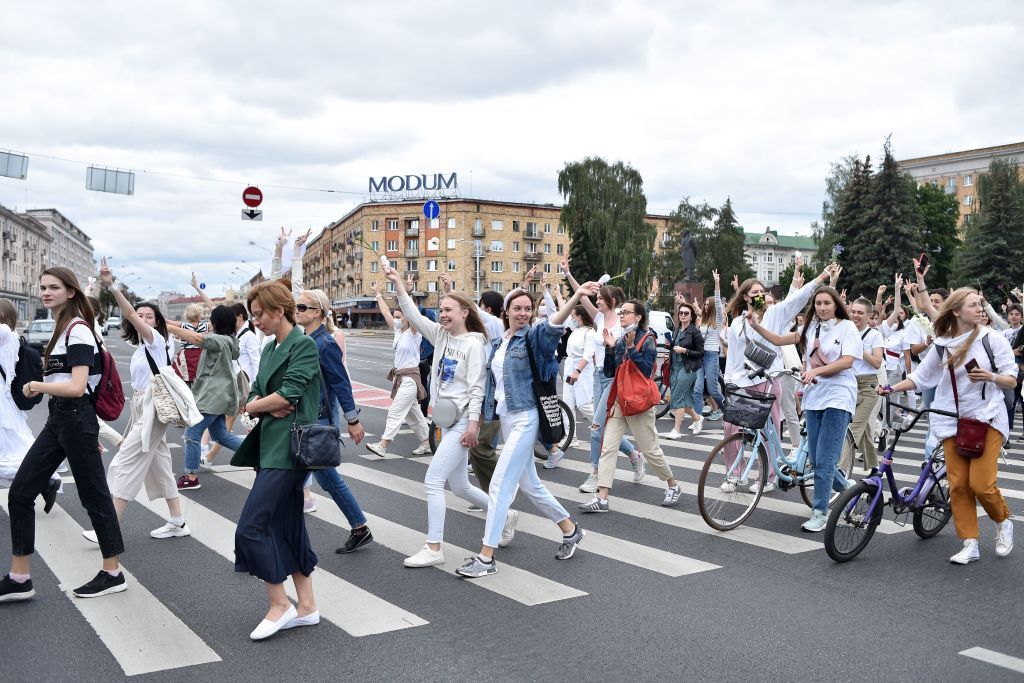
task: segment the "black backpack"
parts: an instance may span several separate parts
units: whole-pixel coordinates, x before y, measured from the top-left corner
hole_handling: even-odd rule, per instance
[[[11,383],[11,390],[13,399],[17,407],[24,411],[30,410],[41,402],[43,398],[42,394],[29,398],[24,395],[23,388],[30,381],[43,381],[42,359],[39,352],[28,346],[22,338],[20,345],[18,359],[15,366],[15,376]],[[6,373],[0,367],[0,375],[6,383]]]

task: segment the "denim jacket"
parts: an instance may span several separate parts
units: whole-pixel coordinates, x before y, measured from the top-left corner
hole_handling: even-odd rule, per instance
[[[315,341],[318,351],[322,381],[320,385],[320,418],[330,417],[333,412],[334,400],[337,399],[340,403],[346,420],[358,419],[359,411],[355,404],[350,379],[344,366],[340,347],[322,324],[310,336]]]
[[[509,411],[521,411],[536,408],[536,401],[532,387],[533,375],[526,348],[527,334],[534,353],[534,359],[543,379],[547,380],[557,375],[558,363],[555,357],[555,353],[564,328],[553,326],[545,320],[519,330],[509,339],[504,361],[503,378],[506,405]],[[483,420],[496,420],[495,378],[491,368],[491,360],[500,343],[495,345],[488,359],[487,372],[487,381],[484,405]]]
[[[646,329],[637,328],[634,343],[627,348],[624,341],[624,336],[616,341],[613,354],[606,351],[603,369],[606,377],[614,377],[616,372],[626,353],[644,375],[650,376],[653,370],[657,352],[656,345],[656,334]],[[649,333],[639,352],[636,349],[636,344],[648,331]]]

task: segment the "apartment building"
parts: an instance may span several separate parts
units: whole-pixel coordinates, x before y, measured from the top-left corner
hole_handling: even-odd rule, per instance
[[[41,271],[50,265],[50,252],[53,239],[48,228],[30,215],[16,213],[0,205],[0,233],[2,237],[2,282],[0,288],[0,295],[12,301],[17,309],[20,323],[26,324],[39,315],[42,309],[39,297],[38,277]]]
[[[745,238],[744,255],[747,262],[755,272],[755,277],[769,288],[778,283],[782,272],[790,265],[794,264],[798,253],[803,256],[805,264],[809,264],[817,249],[817,244],[813,238],[799,235],[781,235],[776,231],[767,226],[763,233],[744,231]]]

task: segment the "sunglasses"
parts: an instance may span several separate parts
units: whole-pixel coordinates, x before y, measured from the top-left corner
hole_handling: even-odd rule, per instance
[[[309,306],[305,304],[297,304],[295,309],[299,312],[305,312],[308,310],[323,310],[318,307],[313,306]]]

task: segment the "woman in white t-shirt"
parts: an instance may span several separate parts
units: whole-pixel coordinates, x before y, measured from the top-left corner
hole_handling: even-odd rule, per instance
[[[18,407],[12,395],[12,386],[21,348],[21,343],[17,334],[18,314],[14,304],[8,299],[0,297],[0,370],[2,374],[0,385],[0,484],[9,485],[14,478],[24,458],[35,438],[27,423],[25,412]],[[55,473],[47,484],[44,492],[45,508],[47,512],[51,509],[61,485],[61,478]]]
[[[878,368],[882,365],[884,344],[881,333],[868,325],[872,306],[868,299],[861,296],[850,305],[849,311],[862,345],[862,352],[856,356],[852,369],[857,381],[857,402],[850,428],[856,448],[863,454],[865,469],[870,470],[878,465],[877,451],[869,429],[869,423],[878,400],[875,390],[878,384]]]
[[[419,440],[419,444],[412,454],[419,456],[431,453],[428,438],[429,427],[418,404],[427,394],[421,380],[419,369],[420,345],[423,338],[420,332],[412,328],[400,309],[390,310],[375,281],[370,285],[374,292],[378,307],[388,327],[394,330],[393,348],[394,352],[394,364],[387,377],[393,383],[391,393],[392,403],[388,410],[385,429],[379,442],[367,444],[367,450],[381,457],[387,456],[387,448],[394,439],[404,420],[411,427]]]
[[[92,580],[72,592],[77,597],[95,597],[125,590],[128,585],[117,561],[124,548],[118,520],[107,484],[99,448],[94,396],[102,374],[103,362],[94,332],[93,312],[73,272],[64,267],[50,267],[40,277],[40,299],[56,321],[53,336],[44,351],[44,382],[32,381],[24,385],[25,396],[49,395],[49,414],[45,425],[26,455],[9,491],[9,512],[11,528],[12,561],[10,573],[0,580],[0,602],[31,599],[35,594],[30,575],[30,558],[35,546],[35,524],[34,501],[63,459],[68,460],[80,499],[96,530],[103,558],[101,571]]]
[[[187,536],[191,533],[182,514],[180,498],[172,468],[171,455],[166,439],[167,425],[156,419],[150,388],[153,375],[162,367],[170,365],[174,343],[170,341],[164,317],[155,303],[143,302],[133,306],[114,283],[114,277],[104,258],[101,262],[100,282],[114,297],[127,324],[123,329],[123,338],[136,347],[129,364],[132,392],[129,427],[121,446],[108,467],[107,482],[119,520],[123,520],[127,504],[136,498],[144,483],[149,499],[164,498],[167,503],[170,521],[149,533],[151,537],[161,539]],[[96,531],[87,530],[82,533],[89,541],[97,542]]]
[[[597,334],[593,327],[593,320],[583,305],[576,305],[571,316],[575,327],[567,340],[562,391],[563,400],[571,412],[578,412],[589,421],[593,421],[594,409],[594,378],[595,368],[591,361],[594,357]]]
[[[863,355],[863,344],[855,325],[851,322],[835,288],[822,286],[817,289],[804,315],[806,324],[800,331],[780,336],[753,322],[754,329],[773,344],[796,343],[804,358],[804,371],[801,378],[805,386],[802,403],[806,424],[808,450],[814,470],[814,491],[811,517],[800,527],[806,532],[819,532],[824,530],[831,491],[843,482],[835,476],[846,432],[852,418],[857,400],[857,379],[852,367],[856,358]]]

